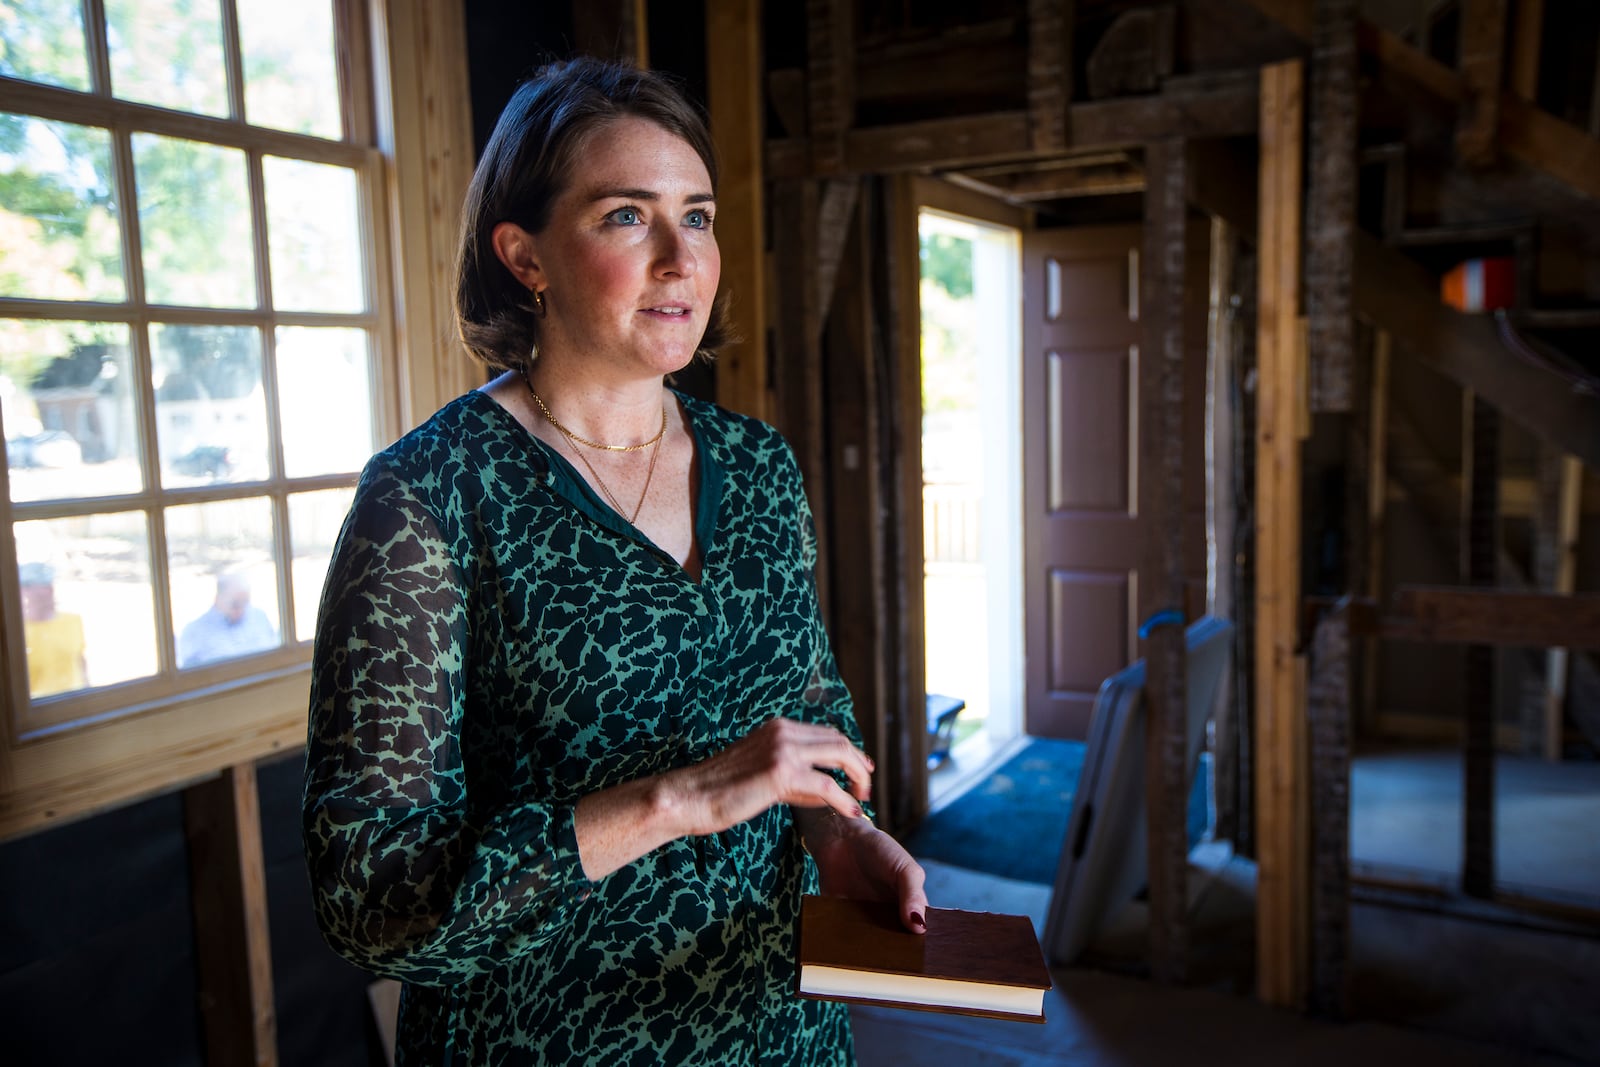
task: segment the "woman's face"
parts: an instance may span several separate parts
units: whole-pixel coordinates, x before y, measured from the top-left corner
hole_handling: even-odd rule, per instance
[[[710,178],[702,160],[688,142],[651,121],[629,116],[593,130],[580,147],[565,190],[553,203],[547,226],[532,238],[534,277],[547,306],[541,326],[541,353],[572,353],[591,366],[604,365],[624,375],[643,373],[654,377],[680,369],[690,361],[706,329],[720,275],[720,255],[712,229],[714,203]]]

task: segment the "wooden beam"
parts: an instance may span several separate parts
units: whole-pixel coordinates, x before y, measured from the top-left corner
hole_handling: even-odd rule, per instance
[[[1499,127],[1499,105],[1503,91],[1508,15],[1508,0],[1461,0],[1459,69],[1464,91],[1456,134],[1457,157],[1469,166],[1484,167],[1495,161]]]
[[[1027,108],[1031,148],[1042,153],[1065,150],[1069,142],[1068,112],[1073,90],[1073,35],[1076,13],[1074,0],[1028,0]]]
[[[1162,92],[1140,97],[1072,104],[1068,118],[1072,148],[1082,151],[1135,148],[1147,142],[1174,137],[1197,138],[1254,134],[1257,120],[1258,87],[1254,74],[1224,75],[1188,83],[1171,78]],[[1002,161],[1010,162],[1040,157],[1031,145],[1027,111],[1010,111],[857,129],[845,132],[842,170],[853,173],[898,173],[910,171],[949,170]],[[815,174],[808,139],[780,139],[767,144],[767,172],[773,180]]]
[[[1349,885],[1350,879],[1349,846],[1351,738],[1351,638],[1348,601],[1344,601],[1316,624],[1312,644],[1308,703],[1312,789],[1317,800],[1311,827],[1311,969],[1308,994],[1309,1008],[1318,1015],[1335,1018],[1345,1016],[1350,935]]]
[[[206,1047],[206,1063],[212,1067],[273,1067],[278,1063],[268,911],[257,782],[254,764],[247,763],[228,768],[218,777],[186,789],[183,798],[189,852],[196,951],[197,993]]]
[[[1540,372],[1510,357],[1492,317],[1461,314],[1439,300],[1437,280],[1423,267],[1369,234],[1358,233],[1354,297],[1356,312],[1388,332],[1414,356],[1457,384],[1493,398],[1500,411],[1538,437],[1594,466],[1600,466],[1600,398],[1577,393],[1558,375]]]
[[[807,0],[807,93],[811,172],[819,176],[837,174],[844,169],[844,134],[853,126],[854,94],[854,5],[852,0]]]
[[[575,44],[579,52],[604,58],[619,60],[644,69],[649,67],[647,0],[573,0],[572,9]]]
[[[1037,169],[978,177],[969,172],[950,172],[946,178],[986,189],[992,195],[1016,204],[1037,201],[1144,191],[1146,185],[1144,171],[1127,164],[1084,167],[1076,166],[1060,166],[1048,169]]]
[[[1306,270],[1306,307],[1309,320],[1310,402],[1312,412],[1349,412],[1353,403],[1354,337],[1351,289],[1353,284],[1356,213],[1358,92],[1355,0],[1316,0],[1311,71],[1310,162]]]
[[[1600,199],[1600,139],[1524,100],[1514,91],[1502,91],[1494,109],[1498,112],[1497,135],[1500,147],[1512,156],[1555,177],[1575,191],[1592,199]],[[1461,76],[1392,33],[1362,20],[1356,27],[1361,51],[1447,102],[1461,102],[1467,93]],[[1297,14],[1305,6],[1302,0],[1251,0],[1253,5],[1305,39],[1310,38],[1310,21]]]
[[[1147,398],[1139,441],[1140,470],[1156,479],[1146,520],[1147,540],[1141,554],[1140,581],[1151,583],[1151,608],[1184,617],[1184,414],[1183,395],[1185,279],[1187,252],[1187,185],[1184,141],[1172,140],[1148,144],[1145,155],[1152,186],[1145,200],[1144,258],[1140,316],[1146,357],[1140,360],[1140,393]],[[1176,984],[1184,980],[1188,947],[1186,802],[1188,797],[1186,646],[1182,625],[1157,626],[1145,640],[1147,851],[1150,965],[1154,979]]]
[[[1563,594],[1470,589],[1451,587],[1403,586],[1397,589],[1380,624],[1384,638],[1401,641],[1496,645],[1510,647],[1543,647],[1600,648],[1600,594]]]
[[[1153,92],[1173,72],[1176,30],[1176,11],[1172,6],[1163,5],[1149,8],[1123,11],[1096,41],[1086,65],[1086,80],[1090,98],[1099,99]]]
[[[765,210],[763,168],[763,131],[765,116],[761,91],[763,59],[759,0],[721,0],[708,6],[706,15],[707,87],[710,122],[720,165],[718,196],[718,242],[722,259],[722,290],[727,296],[737,342],[720,353],[715,374],[718,402],[727,408],[765,420],[770,418],[770,384],[768,380]]]
[[[1300,235],[1302,192],[1303,62],[1298,60],[1266,66],[1261,72],[1260,119],[1260,180],[1256,515],[1256,717],[1258,883],[1257,888],[1257,980],[1259,997],[1269,1003],[1296,1008],[1304,1005],[1308,981],[1308,816],[1304,660],[1298,649],[1302,458],[1299,415],[1306,385],[1299,341]]]

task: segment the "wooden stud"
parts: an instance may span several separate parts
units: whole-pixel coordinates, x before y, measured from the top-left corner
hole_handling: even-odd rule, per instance
[[[778,427],[793,446],[818,530],[827,530],[828,516],[822,429],[822,362],[820,329],[824,318],[816,264],[818,253],[819,183],[809,180],[777,182],[773,188],[773,261],[775,266],[774,407]],[[829,545],[821,543],[816,577],[825,617],[828,613],[827,580]]]
[[[1236,317],[1233,302],[1237,237],[1233,226],[1214,216],[1210,222],[1206,408],[1206,449],[1207,613],[1220,618],[1235,619],[1236,550],[1234,480],[1236,476],[1233,384],[1237,370],[1234,357]],[[1230,840],[1237,822],[1238,750],[1240,723],[1234,707],[1234,678],[1225,674],[1219,688],[1214,728],[1212,789],[1216,810],[1216,836]]]
[[[267,896],[255,765],[247,763],[225,769],[218,778],[187,788],[184,793],[184,811],[189,848],[195,935],[198,998],[206,1048],[206,1063],[214,1067],[274,1067],[278,1061]]]
[[[1382,328],[1374,330],[1373,359],[1369,413],[1366,524],[1367,564],[1365,595],[1374,602],[1382,601],[1388,473],[1391,336]],[[1365,730],[1373,729],[1377,721],[1378,686],[1382,651],[1381,642],[1374,636],[1366,636],[1364,640],[1362,677],[1361,722]]]
[[[1067,117],[1073,89],[1073,32],[1075,20],[1075,5],[1072,0],[1028,0],[1027,96],[1030,145],[1037,152],[1063,151],[1069,144]]]
[[[649,68],[647,0],[574,0],[572,7],[575,43],[578,51],[590,55],[619,60],[643,69]]]
[[[474,387],[473,364],[461,346],[454,324],[454,274],[460,210],[474,165],[465,52],[465,19],[462,0],[444,0],[436,4],[393,4],[388,7],[387,28],[393,52],[391,69],[410,69],[414,76],[391,81],[392,130],[412,134],[382,146],[391,161],[392,198],[395,203],[391,232],[391,266],[397,282],[396,306],[402,310],[397,338],[401,430],[416,425],[448,401]]]
[[[1349,856],[1351,733],[1351,646],[1350,605],[1347,598],[1318,622],[1313,636],[1308,701],[1312,790],[1317,799],[1311,827],[1311,943],[1308,1006],[1316,1014],[1337,1019],[1345,1015],[1350,933],[1349,896],[1350,865]]]
[[[1538,90],[1539,60],[1543,36],[1544,0],[1515,0],[1507,86],[1518,99],[1535,104]]]
[[[899,769],[893,753],[888,657],[891,653],[885,596],[887,546],[877,362],[879,344],[873,312],[870,221],[865,197],[850,195],[851,212],[841,223],[843,243],[838,263],[838,286],[823,351],[831,522],[823,534],[838,548],[850,546],[832,555],[830,633],[842,678],[851,693],[866,747],[882,764],[874,777],[874,801],[881,812],[893,811],[889,785]]]
[[[1504,59],[1508,14],[1508,0],[1461,0],[1459,67],[1464,91],[1456,135],[1456,151],[1461,161],[1471,166],[1486,166],[1494,161],[1499,127],[1499,107],[1504,79]]]
[[[720,171],[717,229],[722,261],[722,286],[738,341],[720,352],[716,366],[717,401],[724,407],[765,420],[770,418],[770,384],[768,380],[765,212],[763,166],[762,48],[759,0],[722,0],[708,5],[706,13],[707,90],[711,129],[716,143]]]
[[[1312,412],[1348,412],[1352,406],[1354,363],[1354,321],[1352,315],[1356,197],[1358,98],[1355,0],[1315,0],[1312,57],[1308,223],[1306,241],[1306,304],[1309,321],[1310,405]]]
[[[1146,164],[1152,183],[1145,202],[1144,265],[1141,323],[1147,357],[1140,361],[1140,393],[1148,398],[1147,415],[1140,420],[1140,468],[1156,478],[1154,490],[1140,496],[1148,501],[1147,540],[1141,555],[1141,579],[1152,584],[1149,601],[1156,610],[1184,614],[1183,521],[1184,450],[1183,395],[1185,275],[1187,248],[1187,209],[1184,141],[1153,142],[1146,149]],[[1188,796],[1186,646],[1182,625],[1157,626],[1145,640],[1147,850],[1151,972],[1158,982],[1178,983],[1184,979],[1188,946],[1186,801]]]
[[[1496,737],[1495,649],[1475,644],[1467,648],[1463,777],[1463,852],[1462,889],[1470,897],[1489,898],[1494,890],[1494,786]],[[1464,465],[1463,485],[1468,495],[1465,503],[1463,549],[1466,581],[1475,588],[1495,586],[1499,515],[1498,500],[1500,430],[1498,410],[1477,394],[1465,392],[1471,415],[1465,418]]]
[[[895,576],[899,683],[901,723],[917,723],[924,713],[926,693],[925,607],[921,425],[922,417],[919,202],[915,190],[916,180],[905,175],[887,179],[886,234],[887,307],[893,364],[891,379],[894,383],[892,454],[895,462],[893,504],[898,522]],[[900,729],[906,762],[906,784],[892,811],[898,825],[916,825],[928,811],[928,736],[924,727]]]
[[[1258,884],[1257,889],[1257,980],[1259,997],[1269,1003],[1296,1008],[1304,1004],[1307,986],[1308,812],[1303,660],[1298,648],[1301,505],[1301,444],[1298,413],[1305,390],[1297,344],[1300,291],[1300,234],[1302,186],[1303,62],[1294,60],[1264,67],[1261,71],[1259,273],[1256,512],[1256,719]]]
[[[854,5],[852,0],[807,0],[807,94],[811,173],[820,176],[837,174],[845,169],[844,135],[853,125],[854,95]]]
[[[1571,594],[1575,587],[1583,465],[1572,456],[1541,457],[1542,464],[1554,458],[1559,465],[1556,491],[1550,566],[1548,589],[1559,594]],[[1567,691],[1568,648],[1561,646],[1547,649],[1543,703],[1543,756],[1550,761],[1560,761],[1563,756],[1564,708]],[[1542,528],[1539,532],[1540,549],[1536,554],[1545,556],[1545,534]],[[1538,577],[1541,588],[1546,587],[1546,576],[1541,573]]]

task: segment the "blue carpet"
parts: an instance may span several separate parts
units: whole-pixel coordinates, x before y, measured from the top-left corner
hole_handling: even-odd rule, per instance
[[[1086,748],[1084,742],[1035,738],[1008,761],[953,802],[929,817],[904,844],[915,857],[1027,882],[1052,885]],[[1203,759],[1188,806],[1188,825],[1191,847],[1204,834],[1207,823],[1207,763]]]

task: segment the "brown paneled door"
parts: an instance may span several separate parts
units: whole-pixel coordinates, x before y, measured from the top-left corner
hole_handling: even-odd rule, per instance
[[[1141,610],[1138,570],[1143,538],[1137,446],[1140,414],[1138,297],[1140,226],[1032,231],[1024,237],[1023,419],[1026,696],[1025,731],[1036,736],[1085,739],[1099,683],[1137,657],[1136,629]]]

